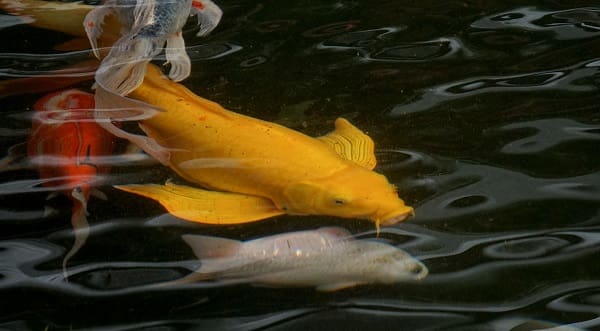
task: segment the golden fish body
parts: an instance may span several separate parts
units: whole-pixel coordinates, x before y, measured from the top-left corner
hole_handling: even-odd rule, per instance
[[[129,97],[164,109],[141,121],[140,125],[154,144],[145,144],[145,150],[170,167],[185,180],[219,192],[172,184],[160,185],[125,185],[118,188],[158,200],[174,215],[197,222],[216,224],[243,223],[281,214],[310,214],[369,219],[379,224],[389,225],[403,220],[414,212],[398,197],[395,187],[382,175],[370,170],[375,166],[374,145],[371,139],[344,119],[336,119],[336,130],[322,137],[314,138],[282,126],[225,110],[218,104],[199,97],[181,85],[169,80],[155,67],[149,66],[144,82]],[[99,105],[128,108],[127,99],[100,89],[95,98]]]
[[[350,161],[343,159],[331,148],[320,141],[285,127],[225,110],[219,104],[191,95],[182,85],[172,86],[167,92],[162,87],[166,82],[162,80],[155,81],[147,79],[147,82],[129,96],[168,110],[142,122],[144,131],[161,145],[171,149],[169,163],[171,168],[186,180],[212,189],[267,197],[282,204],[283,191],[289,184],[303,180],[329,177],[344,168],[358,166]]]

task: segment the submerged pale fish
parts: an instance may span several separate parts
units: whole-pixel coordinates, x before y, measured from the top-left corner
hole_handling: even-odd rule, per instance
[[[101,57],[96,41],[103,33],[102,24],[106,16],[117,15],[121,24],[122,37],[114,44],[111,50],[102,62],[96,74],[96,82],[108,90],[121,95],[126,95],[142,83],[147,63],[162,51],[166,42],[165,52],[167,61],[171,66],[169,77],[175,81],[180,81],[189,76],[191,69],[191,63],[185,49],[185,42],[182,36],[182,29],[191,13],[196,14],[201,26],[198,36],[206,35],[216,27],[222,15],[222,11],[211,0],[108,0],[102,5],[89,12],[84,21],[84,25],[95,55]]]
[[[378,283],[389,284],[402,281],[423,279],[428,273],[426,266],[398,248],[384,243],[368,240],[355,240],[346,229],[335,227],[325,227],[315,230],[300,231],[275,235],[244,242],[222,238],[197,235],[183,235],[184,241],[190,245],[202,264],[199,270],[174,283],[183,283],[214,279],[235,282],[246,282],[267,286],[314,286],[321,291],[333,291],[363,284]]]

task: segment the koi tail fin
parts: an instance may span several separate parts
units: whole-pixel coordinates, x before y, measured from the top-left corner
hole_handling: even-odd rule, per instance
[[[137,88],[143,81],[146,70],[146,65],[157,55],[162,51],[162,45],[164,45],[164,40],[133,36],[117,42],[118,46],[113,47],[108,55],[102,62],[96,74],[96,82],[104,88],[117,94],[123,96],[128,94]]]
[[[87,202],[81,188],[77,187],[72,190],[72,197],[76,200],[73,210],[71,221],[75,236],[74,242],[69,252],[65,256],[62,263],[63,274],[65,279],[68,279],[67,266],[68,262],[81,248],[85,243],[89,235],[89,225],[87,219]]]

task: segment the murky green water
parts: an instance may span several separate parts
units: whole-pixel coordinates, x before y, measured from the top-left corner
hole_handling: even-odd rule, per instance
[[[157,203],[110,188],[114,184],[165,180],[176,175],[145,158],[116,165],[101,188],[109,200],[90,200],[91,235],[84,247],[70,262],[71,282],[63,281],[60,263],[73,242],[68,199],[45,200],[48,190],[39,189],[35,169],[17,168],[0,172],[0,329],[87,329],[117,330],[260,329],[530,330],[568,324],[577,329],[600,328],[600,114],[600,8],[589,1],[373,1],[219,1],[225,13],[222,24],[206,39],[194,38],[193,23],[185,34],[193,64],[193,75],[184,83],[197,93],[232,110],[283,124],[316,136],[330,131],[337,116],[349,118],[377,142],[378,170],[398,186],[403,199],[416,208],[416,218],[383,230],[379,238],[410,252],[426,264],[431,272],[425,280],[394,285],[369,285],[332,293],[321,293],[309,288],[277,289],[240,285],[196,284],[152,290],[142,285],[175,279],[189,272],[195,257],[180,236],[192,232],[244,240],[287,231],[330,225],[344,226],[361,238],[376,237],[371,222],[321,217],[279,217],[249,225],[214,227],[185,223],[167,215]],[[32,54],[56,54],[52,47],[70,37],[32,28],[4,15],[0,17],[0,74],[6,79],[48,71],[86,58],[86,52],[39,57]],[[2,153],[27,139],[31,125],[30,108],[40,94],[25,94],[1,98],[0,145]],[[45,205],[51,205],[56,211],[45,216]]]

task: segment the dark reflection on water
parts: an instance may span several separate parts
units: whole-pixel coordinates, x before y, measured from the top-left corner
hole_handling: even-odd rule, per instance
[[[113,166],[110,174],[96,183],[109,200],[92,199],[89,205],[91,233],[84,247],[70,260],[68,283],[62,278],[61,261],[74,240],[70,224],[70,202],[64,197],[46,201],[50,189],[43,187],[29,158],[2,159],[0,169],[0,329],[186,330],[191,329],[272,330],[319,329],[476,330],[591,330],[600,328],[600,117],[598,109],[600,77],[600,9],[585,1],[424,1],[413,4],[396,1],[299,1],[283,5],[278,1],[238,1],[219,1],[226,14],[222,23],[208,39],[195,39],[193,23],[184,29],[194,74],[184,83],[196,92],[235,111],[284,124],[317,136],[329,131],[336,116],[344,116],[369,133],[377,144],[378,169],[398,186],[400,195],[417,210],[414,218],[396,226],[383,229],[378,238],[371,223],[322,217],[281,217],[247,225],[216,227],[187,223],[168,215],[156,203],[110,188],[116,184],[164,181],[176,175],[140,154],[128,154],[126,144],[119,142],[117,156],[98,160]],[[269,288],[211,282],[156,288],[157,283],[178,279],[200,267],[181,235],[202,234],[245,240],[287,231],[314,228],[326,225],[344,226],[360,238],[375,238],[402,248],[426,264],[430,272],[426,280],[389,285],[369,285],[332,293],[319,293],[310,288]],[[90,76],[89,68],[61,70],[88,58],[89,52],[53,50],[70,37],[29,27],[20,20],[1,14],[0,78],[63,75],[56,80]],[[11,94],[0,83],[0,103],[0,146],[4,156],[18,157],[31,128],[31,107],[41,94]],[[89,89],[90,81],[75,81],[76,86]]]

